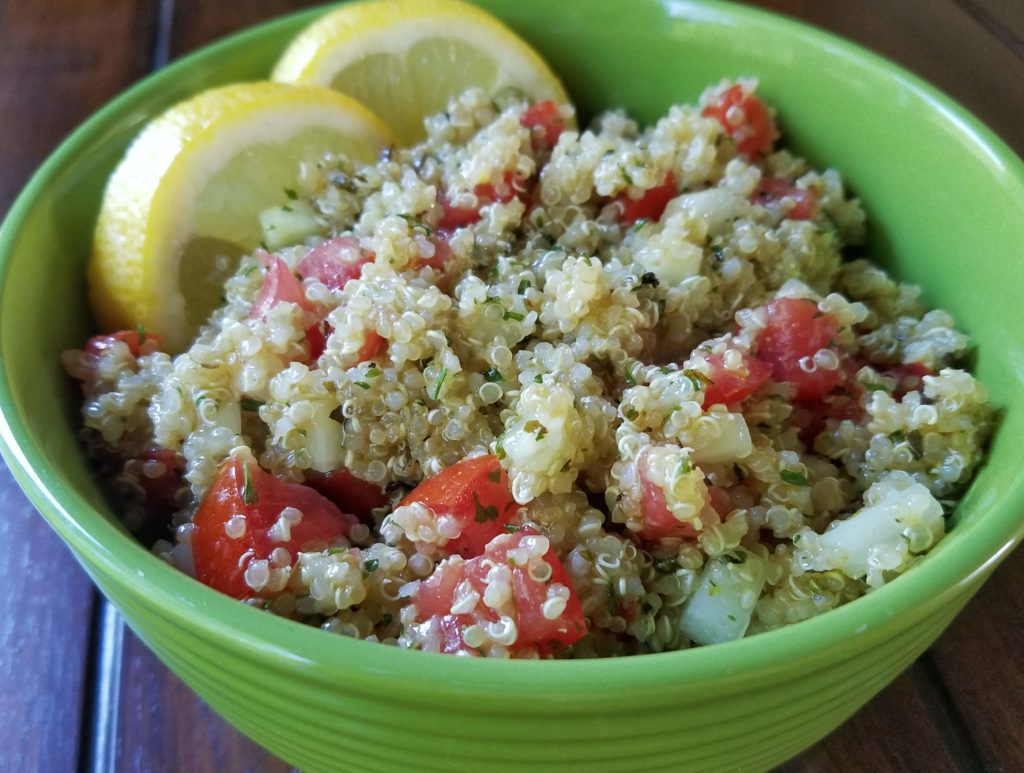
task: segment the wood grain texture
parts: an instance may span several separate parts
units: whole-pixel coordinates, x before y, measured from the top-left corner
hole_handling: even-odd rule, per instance
[[[4,464],[0,462],[0,583],[5,592],[5,606],[0,625],[0,771],[71,771],[80,757],[94,588],[71,554],[25,498]],[[0,213],[4,213],[31,173],[58,141],[97,107],[146,71],[149,52],[148,27],[151,9],[128,0],[83,0],[57,3],[0,2]],[[125,43],[112,48],[101,42],[112,38]]]
[[[890,58],[944,91],[981,118],[1020,155],[1024,155],[1024,134],[1021,130],[1021,117],[1024,113],[1024,59],[1009,48],[956,0],[845,0],[841,2],[820,2],[816,0],[759,0],[750,4],[781,12],[828,29]],[[975,3],[995,8],[1004,4],[999,0],[971,0]],[[1024,5],[1018,0],[1006,0],[1005,6]]]
[[[32,171],[65,135],[92,112],[148,70],[155,3],[126,0],[52,0],[48,2],[6,2],[0,2],[0,137],[4,137],[0,149],[0,214],[5,211]]]
[[[188,771],[192,773],[284,773],[291,769],[237,731],[218,716],[160,662],[118,617],[114,618],[124,640],[121,648],[118,704],[116,710],[116,727],[110,727],[114,741],[111,751],[113,770],[153,773]]]
[[[4,613],[0,618],[0,708],[0,771],[73,770],[78,757],[83,692],[87,667],[90,619],[93,597],[92,585],[67,548],[33,508],[14,481],[5,465],[0,461],[0,580],[5,593]]]

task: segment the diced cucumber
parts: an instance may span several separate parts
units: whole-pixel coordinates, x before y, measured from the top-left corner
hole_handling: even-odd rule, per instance
[[[686,604],[680,622],[681,631],[695,643],[704,645],[729,641],[742,637],[748,628],[753,610],[765,582],[765,569],[762,559],[743,550],[739,563],[733,563],[725,558],[710,559],[705,566],[693,595]]]
[[[285,205],[272,207],[260,212],[259,219],[263,234],[263,242],[270,251],[300,243],[308,236],[321,233],[323,228],[310,205],[304,201],[292,201]]]

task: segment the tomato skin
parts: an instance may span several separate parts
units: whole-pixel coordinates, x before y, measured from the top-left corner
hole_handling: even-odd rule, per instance
[[[314,472],[307,473],[307,484],[331,501],[343,512],[352,514],[368,526],[373,524],[372,510],[387,505],[388,498],[384,489],[377,485],[359,478],[346,469],[340,468],[325,474]]]
[[[635,461],[641,489],[641,497],[640,506],[642,518],[642,527],[637,536],[644,540],[653,541],[668,538],[694,539],[700,535],[692,524],[679,521],[672,513],[668,506],[663,489],[651,480],[648,472],[646,447],[639,452]]]
[[[104,334],[91,337],[85,344],[84,351],[98,356],[113,348],[119,341],[127,345],[133,357],[137,358],[144,355],[150,355],[160,350],[160,340],[158,336],[138,330],[124,330],[109,334]]]
[[[799,365],[803,358],[812,358],[820,349],[834,349],[834,342],[839,326],[834,315],[821,313],[814,302],[806,299],[781,298],[766,304],[767,326],[758,336],[756,343],[756,357],[771,366],[773,380],[790,384],[796,388],[795,400],[800,401],[821,397],[836,388],[844,378],[842,368],[827,370],[819,368],[807,373]]]
[[[551,149],[556,145],[559,137],[566,128],[566,124],[562,118],[557,103],[551,100],[546,100],[530,105],[523,113],[520,118],[520,123],[531,130],[531,144],[536,148],[542,148]]]
[[[674,174],[670,171],[666,175],[663,182],[657,186],[646,190],[639,199],[631,198],[627,192],[620,193],[615,200],[621,204],[622,210],[618,220],[625,224],[631,224],[640,220],[653,221],[659,220],[670,200],[677,195],[677,182]]]
[[[458,228],[478,222],[481,218],[481,211],[483,207],[493,203],[506,203],[517,197],[526,198],[526,181],[516,178],[513,172],[507,170],[503,176],[502,184],[498,187],[488,182],[474,186],[474,194],[478,199],[477,207],[459,207],[452,205],[445,196],[438,197],[443,209],[443,215],[437,225],[437,230],[451,232]]]
[[[312,307],[306,298],[302,285],[292,273],[287,264],[279,256],[269,255],[269,261],[263,283],[255,297],[249,315],[249,319],[265,319],[266,315],[279,303],[284,302],[294,303],[306,311],[311,311]]]
[[[726,369],[724,363],[724,354],[714,354],[706,358],[710,368],[709,381],[705,388],[704,409],[718,403],[728,405],[741,402],[758,390],[768,379],[771,374],[771,366],[746,353],[741,353],[743,365],[748,372],[748,376],[741,376],[735,371]]]
[[[535,647],[542,656],[552,654],[575,642],[586,633],[586,623],[579,600],[566,570],[550,546],[541,559],[551,568],[551,576],[542,583],[530,577],[528,567],[517,565],[509,559],[509,553],[523,546],[525,539],[539,535],[535,529],[527,527],[515,533],[503,533],[489,542],[483,555],[466,561],[453,557],[439,564],[431,576],[421,583],[413,597],[418,618],[439,625],[442,635],[442,651],[448,653],[470,651],[462,639],[461,630],[465,626],[497,621],[498,613],[482,602],[489,572],[495,566],[507,566],[510,572],[517,637],[510,649],[512,653]],[[542,608],[547,599],[548,588],[553,582],[563,585],[570,593],[564,610],[554,621],[543,617]],[[459,614],[450,613],[458,586],[466,580],[482,599],[472,611]]]
[[[374,254],[362,251],[357,239],[347,236],[340,236],[324,242],[314,247],[302,258],[297,267],[299,276],[316,279],[332,290],[342,290],[348,281],[361,277],[363,266],[374,261]]]
[[[388,340],[374,331],[369,331],[365,333],[364,343],[357,353],[359,362],[363,362],[374,359],[382,354],[387,350],[388,344]]]
[[[512,495],[507,475],[495,455],[487,455],[461,461],[424,480],[401,501],[400,506],[419,503],[431,510],[437,518],[446,515],[453,517],[461,527],[461,536],[449,541],[445,547],[447,551],[467,558],[480,555],[491,540],[504,532],[504,527],[517,512],[518,506]]]
[[[706,106],[701,115],[717,119],[735,144],[738,153],[750,157],[756,157],[769,151],[778,134],[776,126],[766,105],[752,92],[746,90],[741,84],[734,84],[719,95],[716,101]],[[743,120],[734,124],[728,118],[731,107],[743,112]]]
[[[786,217],[796,220],[806,220],[813,219],[817,212],[817,198],[813,191],[796,187],[784,178],[762,178],[757,188],[751,196],[751,201],[756,204],[767,205],[777,204],[781,199],[788,197],[793,199],[795,205],[786,213]]]
[[[257,595],[245,582],[244,571],[252,560],[268,559],[274,549],[279,547],[287,549],[294,563],[300,550],[322,550],[341,537],[346,537],[359,519],[342,512],[328,500],[308,486],[281,481],[261,469],[255,461],[235,456],[226,460],[195,514],[191,540],[197,579],[222,593],[241,599]],[[302,512],[302,519],[291,528],[290,540],[272,541],[269,531],[277,521],[283,507],[293,506]],[[225,525],[235,514],[245,517],[245,533],[235,540],[226,534]]]
[[[924,376],[935,376],[935,371],[921,363],[916,362],[891,366],[884,369],[885,374],[895,379],[897,383],[893,393],[894,398],[898,400],[909,392],[922,389]]]

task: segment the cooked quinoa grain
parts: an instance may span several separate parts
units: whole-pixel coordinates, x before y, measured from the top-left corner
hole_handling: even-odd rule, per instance
[[[577,132],[571,105],[496,103],[471,90],[426,122],[427,139],[416,147],[391,150],[364,168],[340,156],[305,161],[297,172],[296,197],[315,225],[303,242],[244,257],[224,288],[224,300],[185,351],[172,357],[142,330],[97,337],[63,361],[83,388],[83,442],[100,465],[128,523],[168,561],[240,600],[330,632],[429,651],[500,657],[582,657],[645,653],[725,641],[805,620],[869,592],[907,570],[944,535],[946,517],[981,461],[993,414],[984,386],[958,365],[970,344],[947,313],[922,307],[917,288],[898,283],[859,254],[865,216],[835,170],[815,170],[745,118],[740,104],[761,106],[751,80],[710,87],[695,106],[677,105],[648,129],[614,110]]]

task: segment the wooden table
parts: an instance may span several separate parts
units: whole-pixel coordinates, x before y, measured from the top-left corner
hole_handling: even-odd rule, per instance
[[[35,512],[0,463],[0,585],[7,600],[0,627],[0,771],[136,770],[145,771],[280,771],[288,768],[219,719],[139,642],[98,594],[61,542]],[[308,4],[300,0],[206,0],[2,0],[0,8],[0,202],[3,213],[31,173],[67,132],[121,89],[171,59],[234,30]],[[895,771],[1024,770],[1024,551],[1006,561],[966,610],[930,650],[856,716],[814,748],[782,767],[783,771]],[[904,64],[960,100],[1024,155],[1024,4],[1021,0],[849,0],[843,3],[808,0],[764,0],[758,3],[837,31]]]

